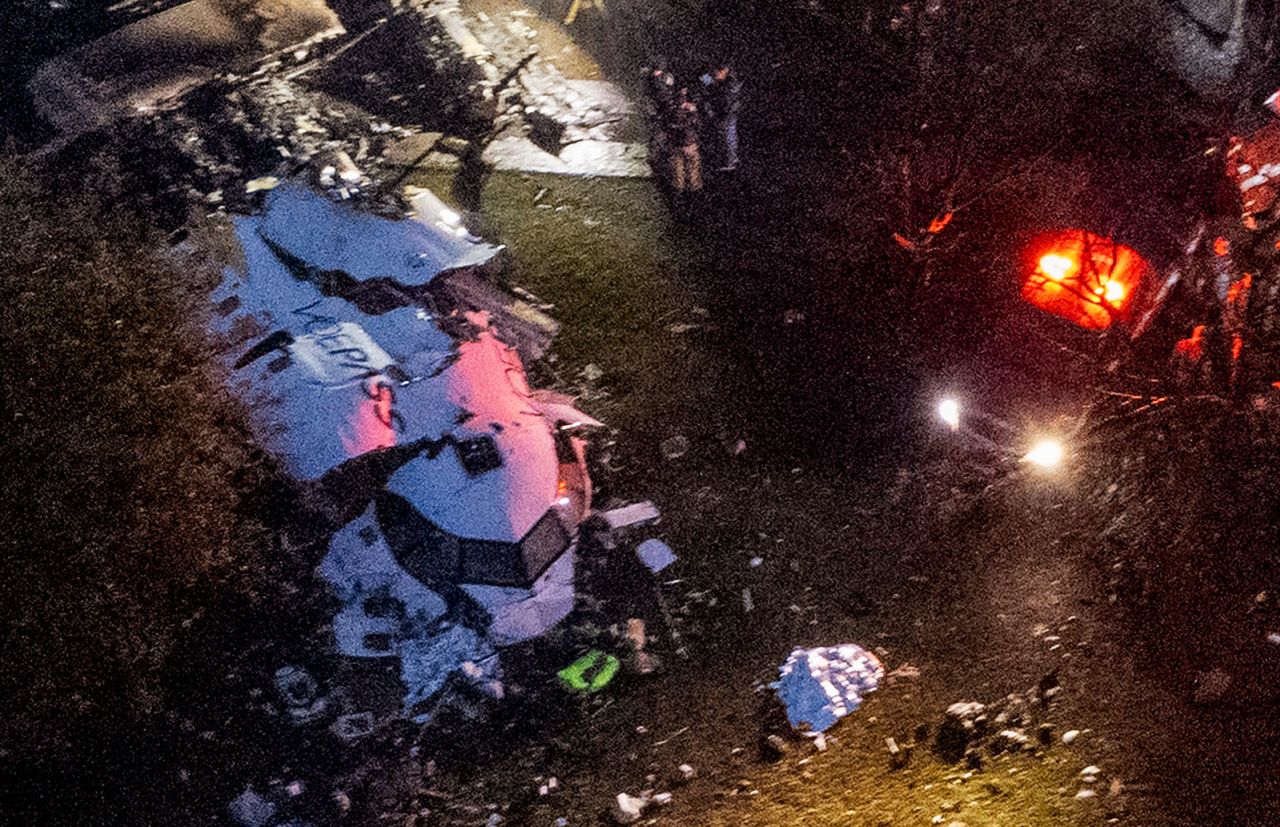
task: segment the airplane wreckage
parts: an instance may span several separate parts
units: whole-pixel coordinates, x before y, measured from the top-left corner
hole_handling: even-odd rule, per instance
[[[262,213],[233,220],[245,265],[228,269],[215,294],[211,330],[234,392],[245,404],[254,438],[304,491],[321,491],[339,517],[319,571],[343,604],[333,623],[337,651],[352,658],[400,658],[405,714],[421,712],[452,673],[460,672],[500,693],[496,648],[540,636],[568,615],[574,604],[574,545],[577,528],[592,506],[581,428],[601,424],[575,408],[570,397],[530,388],[518,353],[501,339],[488,311],[474,309],[484,267],[501,251],[467,233],[458,216],[425,189],[410,193],[408,217],[386,217],[293,181],[267,192]],[[346,491],[357,467],[385,481],[376,491]],[[539,319],[529,306],[507,298],[517,317]],[[535,351],[546,343],[527,333],[519,338]],[[399,603],[393,612],[377,608],[389,600]]]

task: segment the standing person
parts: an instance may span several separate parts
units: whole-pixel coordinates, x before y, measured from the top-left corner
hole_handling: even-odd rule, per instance
[[[655,58],[652,67],[645,69],[645,83],[648,102],[648,115],[660,126],[668,119],[677,101],[677,92],[674,76],[666,67],[664,58]]]
[[[650,131],[649,154],[650,162],[661,175],[666,173],[661,169],[668,161],[670,153],[667,129],[676,105],[677,92],[674,77],[666,67],[665,58],[657,57],[643,72],[647,104],[646,111]]]
[[[702,189],[701,163],[701,153],[699,142],[700,118],[697,105],[689,99],[687,89],[681,88],[677,104],[669,121],[667,131],[669,146],[673,189],[678,193],[696,193]]]
[[[738,167],[738,149],[737,124],[741,101],[741,82],[728,65],[723,64],[701,78],[704,87],[702,97],[706,102],[707,114],[714,137],[719,171],[732,171]]]

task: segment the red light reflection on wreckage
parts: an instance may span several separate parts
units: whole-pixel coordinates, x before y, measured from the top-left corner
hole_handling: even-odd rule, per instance
[[[391,385],[366,381],[361,397],[357,398],[354,409],[341,427],[339,436],[348,457],[356,457],[377,450],[397,445],[398,414],[395,408],[395,391]]]
[[[1084,230],[1074,229],[1045,237],[1033,247],[1034,262],[1022,286],[1021,296],[1030,304],[1087,329],[1101,330],[1110,327],[1114,321],[1126,319],[1134,299],[1151,269],[1149,264],[1135,251],[1108,238]]]

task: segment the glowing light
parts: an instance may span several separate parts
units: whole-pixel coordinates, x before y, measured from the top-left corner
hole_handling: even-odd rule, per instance
[[[958,430],[959,424],[959,406],[956,400],[948,398],[941,401],[938,406],[938,416],[949,426],[952,431]]]
[[[1064,456],[1063,446],[1057,440],[1047,439],[1036,443],[1024,459],[1042,468],[1051,469],[1057,467],[1061,462]]]
[[[1123,284],[1114,280],[1108,280],[1104,285],[1104,297],[1107,302],[1114,304],[1122,302],[1126,295],[1126,290]]]
[[[1075,261],[1065,256],[1051,253],[1044,256],[1039,260],[1039,268],[1042,273],[1054,281],[1062,281],[1076,269]]]

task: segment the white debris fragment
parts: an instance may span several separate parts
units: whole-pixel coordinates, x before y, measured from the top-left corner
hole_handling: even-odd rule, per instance
[[[1091,789],[1081,789],[1076,793],[1074,797],[1080,800],[1096,798],[1096,792]]]
[[[687,781],[692,780],[696,775],[696,769],[690,765],[686,763],[679,765],[678,770],[680,773],[683,780]]]
[[[373,732],[375,721],[373,712],[362,712],[342,715],[337,718],[330,727],[330,731],[341,740],[347,744],[351,744]]]
[[[600,515],[606,522],[610,528],[614,530],[643,523],[657,521],[660,516],[658,509],[650,501],[643,501],[604,512]]]
[[[1072,744],[1081,734],[1079,730],[1072,729],[1063,733],[1061,737],[1062,742],[1066,745]]]
[[[229,813],[233,821],[245,827],[265,827],[275,816],[277,808],[275,804],[259,794],[251,787],[247,787],[229,806]]]
[[[921,674],[921,670],[912,664],[908,663],[904,663],[887,674],[890,679],[902,679],[911,680],[918,679]]]
[[[651,571],[655,573],[660,572],[678,559],[670,547],[660,540],[651,538],[640,543],[636,550],[637,557]]]
[[[616,798],[612,812],[614,820],[620,824],[629,824],[638,821],[648,803],[645,799],[624,793],[619,793]]]
[[[279,179],[274,176],[264,176],[252,179],[246,183],[246,193],[250,194],[255,192],[273,190],[279,183]]]
[[[689,448],[689,442],[687,438],[682,435],[675,435],[663,441],[660,445],[660,450],[662,454],[666,459],[671,460],[677,459],[685,455]]]

